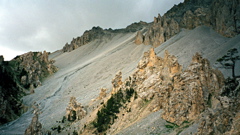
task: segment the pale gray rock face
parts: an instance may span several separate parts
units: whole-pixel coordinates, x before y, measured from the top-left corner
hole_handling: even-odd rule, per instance
[[[240,33],[240,4],[239,0],[233,0],[229,1],[221,0],[201,0],[203,1],[195,0],[185,0],[184,3],[179,3],[181,4],[175,6],[162,16],[158,14],[158,17],[154,17],[154,20],[152,25],[144,36],[144,44],[147,45],[152,44],[155,48],[173,36],[180,32],[181,28],[189,29],[193,29],[199,26],[205,25],[211,27],[215,30],[222,35],[226,37],[233,37]],[[139,36],[136,36],[135,43],[138,39],[139,42]]]

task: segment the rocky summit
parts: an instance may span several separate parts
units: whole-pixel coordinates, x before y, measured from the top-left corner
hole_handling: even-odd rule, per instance
[[[179,3],[181,4],[175,6],[162,16],[159,13],[157,17],[154,17],[154,21],[152,26],[148,30],[142,38],[143,39],[139,40],[139,35],[136,36],[136,44],[144,43],[146,45],[152,44],[155,48],[156,47],[163,43],[170,38],[180,32],[180,28],[191,29],[204,25],[211,27],[216,31],[222,35],[228,37],[234,37],[240,33],[240,10],[239,6],[240,4],[239,0],[233,0],[229,1],[221,0],[185,0],[184,3]]]
[[[141,21],[130,25],[122,29],[103,29],[98,26],[84,32],[82,36],[74,38],[61,49],[53,53],[43,52],[29,52],[16,57],[10,61],[4,61],[4,57],[0,55],[0,112],[1,125],[0,134],[24,134],[28,135],[45,134],[102,135],[106,134],[117,135],[151,135],[155,134],[170,135],[236,135],[240,134],[240,99],[240,86],[239,81],[240,69],[240,34],[239,28],[240,0],[185,0],[184,2],[174,6],[164,14],[153,18],[153,22],[148,23]]]

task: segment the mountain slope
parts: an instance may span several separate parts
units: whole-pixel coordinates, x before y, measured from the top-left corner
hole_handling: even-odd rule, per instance
[[[111,89],[111,80],[118,71],[121,70],[123,74],[123,79],[129,76],[135,70],[143,52],[147,51],[152,46],[136,45],[134,43],[134,37],[137,33],[130,33],[128,34],[118,34],[114,37],[112,39],[104,38],[95,41],[80,47],[70,52],[64,53],[59,53],[54,56],[55,64],[59,69],[59,71],[45,80],[42,85],[36,89],[34,94],[24,97],[23,100],[25,104],[31,106],[33,103],[40,108],[41,113],[39,116],[39,120],[42,124],[45,130],[50,130],[50,128],[58,124],[54,121],[60,121],[65,114],[66,107],[71,96],[75,96],[80,103],[87,108],[88,113],[94,109],[87,106],[91,106],[91,99],[97,98],[101,88],[107,88],[109,93]],[[187,66],[191,57],[190,55],[198,52],[202,53],[203,57],[207,56],[213,64],[218,57],[220,52],[224,52],[233,47],[239,48],[239,38],[235,37],[236,38],[227,39],[219,35],[207,27],[200,27],[193,30],[184,30],[170,39],[165,43],[154,50],[159,56],[163,55],[164,50],[168,50],[172,54],[176,55],[179,60],[179,63]],[[30,122],[32,116],[31,111],[26,112],[21,118],[7,125],[0,128],[4,133],[15,134],[19,133],[22,134]],[[72,125],[72,126],[77,128],[80,121]],[[214,49],[217,51],[216,54],[212,53]],[[159,113],[148,115],[155,115],[159,116]],[[208,49],[210,44],[212,48]],[[137,130],[137,126],[133,129]],[[149,125],[151,125],[149,120]],[[152,124],[154,125],[154,120]]]
[[[77,49],[67,53],[62,53],[54,57],[55,64],[59,69],[59,71],[45,80],[42,85],[42,86],[35,89],[35,93],[27,96],[23,98],[23,102],[29,106],[35,105],[39,107],[41,113],[39,117],[39,121],[43,123],[43,128],[49,130],[55,124],[57,120],[61,120],[65,113],[66,108],[69,100],[71,96],[76,96],[78,101],[82,103],[85,106],[93,99],[97,97],[100,91],[101,87],[107,88],[111,88],[111,82],[108,80],[111,80],[117,71],[121,70],[125,72],[126,76],[134,70],[143,53],[151,47],[142,45],[137,46],[133,43],[135,35],[135,33],[120,33],[115,36],[111,39],[105,38],[100,39],[78,48]],[[6,128],[5,126],[1,127],[1,131],[5,130],[4,134],[5,133],[18,134],[22,134],[27,127],[31,120],[31,111],[29,111],[19,119],[11,123]]]
[[[240,5],[240,0],[233,0],[229,1],[223,0],[185,0],[184,2],[174,6],[166,13],[162,17],[159,13],[158,17],[155,17],[153,23],[150,27],[146,33],[144,33],[142,42],[146,45],[150,44],[156,47],[160,45],[176,34],[179,33],[181,28],[189,29],[193,29],[199,26],[203,26],[204,25],[212,28],[220,34],[227,37],[234,37],[240,33],[240,17],[239,19],[240,13],[239,7]]]
[[[215,66],[216,60],[226,54],[228,50],[232,48],[236,48],[240,51],[240,40],[239,35],[232,38],[227,38],[220,35],[214,31],[210,28],[205,26],[201,26],[191,30],[182,29],[180,33],[174,36],[156,48],[155,49],[156,54],[161,57],[165,57],[163,56],[166,49],[170,54],[174,54],[177,58],[179,63],[185,68],[190,64],[193,55],[198,52],[205,58],[207,58],[212,66]],[[126,134],[135,134],[139,133],[141,134],[160,133],[170,134],[171,129],[166,128],[165,125],[169,125],[166,121],[161,118],[162,110],[159,110],[161,111],[151,113],[151,114],[118,133],[119,135]],[[191,132],[196,132],[197,128],[197,124],[195,124],[181,134],[185,135]],[[231,76],[230,70],[222,69],[218,69],[223,72],[225,76]],[[239,64],[236,69],[240,68]],[[237,74],[240,74],[239,69]],[[171,134],[176,134],[175,132]]]
[[[95,27],[91,30],[87,31],[80,37],[74,38],[70,44],[66,44],[63,49],[50,54],[49,58],[56,62],[53,64],[59,68],[58,72],[47,78],[43,81],[42,86],[37,87],[34,94],[23,97],[23,104],[32,107],[18,119],[0,127],[0,134],[23,134],[30,123],[33,116],[32,111],[36,114],[34,118],[35,123],[42,123],[41,131],[45,133],[50,132],[54,134],[67,134],[75,132],[86,134],[102,134],[106,133],[113,134],[188,134],[192,133],[201,134],[224,134],[238,132],[239,110],[240,106],[239,99],[240,92],[239,81],[223,78],[230,76],[230,70],[217,68],[216,60],[226,54],[229,49],[236,48],[240,51],[239,24],[239,0],[228,1],[220,0],[185,0],[184,3],[175,6],[164,15],[154,18],[154,22],[148,24],[143,22],[135,23],[125,29],[115,30],[104,30],[99,27]],[[236,69],[240,69],[240,63],[236,64]],[[240,70],[236,70],[236,74],[240,75]],[[30,129],[35,129],[30,124]]]

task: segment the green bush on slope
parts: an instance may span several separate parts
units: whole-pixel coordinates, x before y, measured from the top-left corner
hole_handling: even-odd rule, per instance
[[[130,98],[134,95],[132,94],[137,93],[133,91],[135,90],[131,88],[130,89],[126,89],[125,93],[125,95],[121,89],[115,94],[114,93],[108,101],[107,101],[106,105],[103,105],[103,108],[100,109],[97,114],[97,118],[95,122],[93,122],[94,127],[96,127],[98,132],[100,133],[106,131],[114,122],[114,121],[117,117],[117,115],[115,114],[119,113],[119,109],[128,101],[130,101]]]

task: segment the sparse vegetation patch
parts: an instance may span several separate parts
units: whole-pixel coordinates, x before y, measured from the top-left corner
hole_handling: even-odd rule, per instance
[[[115,114],[119,113],[119,109],[128,101],[130,101],[130,99],[133,95],[135,93],[133,88],[129,88],[131,89],[125,89],[127,90],[123,91],[120,89],[117,93],[112,95],[110,99],[106,102],[106,106],[105,103],[102,108],[98,111],[97,115],[97,119],[93,122],[94,127],[97,128],[97,132],[101,133],[102,132],[106,131],[110,126],[111,125],[113,124],[115,119],[117,119],[117,115]]]

